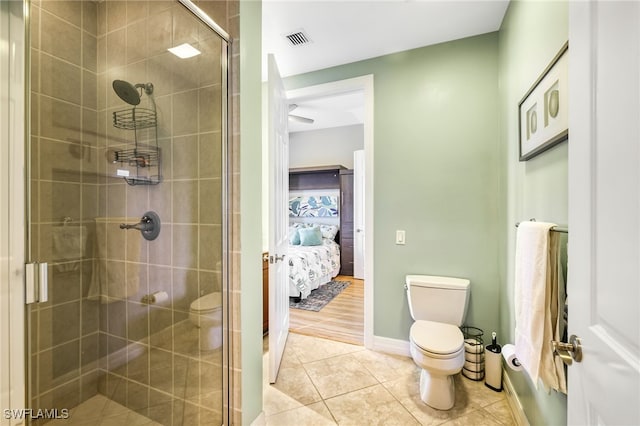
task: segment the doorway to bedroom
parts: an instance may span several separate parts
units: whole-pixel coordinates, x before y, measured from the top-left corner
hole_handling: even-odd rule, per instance
[[[358,345],[364,345],[365,268],[364,227],[365,101],[364,89],[329,93],[321,93],[310,96],[292,97],[289,109],[289,220],[290,230],[289,265],[290,295],[289,332],[330,339]],[[321,238],[313,240],[314,229]]]

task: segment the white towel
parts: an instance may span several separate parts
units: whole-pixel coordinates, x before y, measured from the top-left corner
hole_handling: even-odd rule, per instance
[[[65,225],[61,225],[59,226],[54,226],[52,232],[53,257],[55,261],[76,260],[80,259],[83,257],[86,245],[87,237],[87,231],[85,226]]]
[[[52,232],[53,257],[56,270],[63,273],[76,271],[80,269],[80,264],[85,252],[87,237],[87,230],[86,226],[68,225],[65,223],[64,225],[54,226]]]
[[[104,304],[126,299],[137,294],[140,280],[139,273],[140,252],[142,236],[139,231],[120,229],[119,224],[124,223],[132,224],[139,222],[140,218],[116,217],[95,218],[96,225],[94,245],[94,257],[91,284],[87,296],[89,300],[99,300]]]
[[[556,224],[540,222],[521,222],[517,231],[515,258],[515,344],[517,357],[537,388],[538,380],[540,376],[541,361],[545,334],[545,318],[549,309],[547,298],[547,278],[549,238],[549,230]]]

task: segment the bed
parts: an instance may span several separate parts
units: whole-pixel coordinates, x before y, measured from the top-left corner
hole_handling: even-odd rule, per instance
[[[312,246],[289,245],[289,296],[303,299],[307,298],[311,291],[331,281],[338,273],[340,269],[340,250],[339,245],[334,241],[323,237],[322,245]]]

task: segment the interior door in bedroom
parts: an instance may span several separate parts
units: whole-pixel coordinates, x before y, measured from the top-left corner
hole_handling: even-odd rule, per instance
[[[289,160],[288,143],[288,105],[283,83],[278,70],[277,64],[273,55],[268,56],[268,103],[269,113],[268,117],[269,153],[269,322],[269,377],[270,383],[275,383],[288,335],[289,325],[288,282],[288,177]]]
[[[354,278],[364,279],[365,241],[365,216],[364,212],[365,194],[365,182],[364,178],[365,172],[365,159],[364,150],[358,150],[354,152],[354,204],[353,208],[354,218],[354,269],[353,274]]]

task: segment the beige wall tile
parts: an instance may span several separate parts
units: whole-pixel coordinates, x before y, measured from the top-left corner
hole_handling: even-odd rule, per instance
[[[221,88],[220,84],[199,89],[199,132],[216,131],[221,129],[221,113],[222,109]]]
[[[172,47],[171,43],[172,29],[172,10],[166,10],[156,14],[150,14],[148,25],[148,42],[149,56],[153,56],[158,54],[165,53],[168,48]]]
[[[83,19],[82,26],[83,30],[88,31],[92,36],[97,36],[97,23],[98,15],[97,17],[98,5],[96,2],[88,2],[84,1],[86,2],[82,2],[82,21]]]
[[[215,225],[200,225],[199,256],[199,268],[207,270],[215,270],[221,263],[222,257],[220,241],[222,236],[221,231],[221,226]]]
[[[82,34],[82,66],[86,69],[91,71],[96,72],[98,67],[97,62],[97,39],[95,35],[85,31]]]
[[[221,147],[222,141],[222,137],[221,132],[217,132],[201,133],[199,136],[199,149],[198,153],[199,167],[199,178],[214,178],[221,177],[222,163],[222,151]]]
[[[174,136],[197,133],[198,129],[198,91],[194,90],[173,95],[173,128]]]
[[[125,1],[114,0],[110,0],[106,2],[106,28],[107,32],[111,32],[120,28],[126,25],[126,14],[127,10]]]
[[[40,21],[41,9],[32,2],[31,7],[29,21],[31,48],[40,49]]]
[[[109,70],[115,67],[121,67],[127,64],[125,51],[127,47],[126,38],[127,33],[125,28],[121,28],[121,29],[108,33],[106,37],[106,65]]]
[[[141,20],[131,24],[126,27],[126,62],[130,64],[139,60],[146,59],[148,50],[147,45],[147,20]]]
[[[198,135],[188,135],[190,136],[177,137],[173,139],[172,150],[173,171],[172,175],[173,179],[196,179],[198,176],[198,169],[199,165],[198,156]]]
[[[82,8],[78,6],[76,2],[71,0],[42,0],[41,4],[41,8],[72,24],[78,27],[82,26],[81,20]]]
[[[198,181],[194,180],[187,180],[183,181],[173,181],[173,188],[174,192],[173,199],[173,221],[176,223],[190,223],[194,224],[198,223]],[[192,238],[197,239],[197,235],[189,237],[179,238],[181,242],[186,242],[188,238]],[[174,236],[174,243],[176,242],[175,235]],[[191,252],[190,255],[192,255],[196,252]]]
[[[47,34],[41,38],[41,49],[53,56],[61,58],[70,62],[76,65],[81,65],[81,30],[78,28],[43,10],[41,14],[41,28],[42,34]],[[55,37],[48,36],[55,33]]]
[[[130,23],[138,21],[147,17],[148,11],[149,6],[148,1],[127,1],[126,5],[127,23]]]
[[[55,58],[47,54],[43,54],[40,59],[41,75],[41,91],[43,94],[79,105],[81,104],[81,85],[82,81],[80,77],[81,73],[80,68],[69,63]]]
[[[40,96],[39,102],[40,106],[40,134],[48,138],[73,143],[80,143],[81,139],[81,114],[80,107],[44,96]]]

